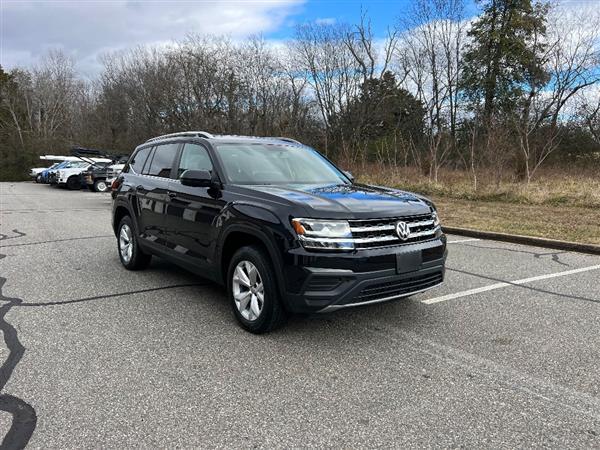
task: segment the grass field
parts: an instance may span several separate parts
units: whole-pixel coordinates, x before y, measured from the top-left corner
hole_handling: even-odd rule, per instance
[[[529,185],[509,178],[497,182],[492,174],[479,174],[478,188],[474,189],[472,181],[465,172],[453,171],[441,171],[437,184],[432,182],[412,168],[392,170],[373,165],[354,169],[361,174],[359,181],[374,184],[392,186],[421,193],[432,198],[440,210],[440,214],[444,225],[490,231],[535,236],[583,243],[600,244],[600,173],[593,169],[556,169],[542,171]]]
[[[482,230],[548,238],[583,243],[600,245],[600,209],[594,208],[515,204],[511,203],[459,200],[450,198],[434,197],[434,201],[438,207],[444,225]]]

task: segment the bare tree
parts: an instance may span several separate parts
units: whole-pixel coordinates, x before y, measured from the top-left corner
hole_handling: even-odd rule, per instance
[[[466,23],[463,17],[463,3],[459,0],[416,0],[408,15],[402,20],[401,27],[408,29],[401,36],[396,55],[397,71],[406,72],[405,83],[407,89],[416,93],[417,98],[425,105],[427,113],[427,137],[428,171],[430,179],[437,182],[439,170],[457,144],[456,135],[459,103],[459,90],[458,85],[461,66],[461,56],[465,38]]]
[[[299,61],[309,76],[308,80],[316,98],[325,130],[325,152],[328,153],[328,142],[332,136],[333,122],[338,113],[347,107],[349,101],[357,95],[361,78],[361,72],[357,67],[357,60],[345,44],[349,31],[347,25],[305,24],[297,28],[295,40],[290,43],[290,50]]]
[[[515,122],[519,138],[519,146],[523,157],[526,181],[529,183],[539,168],[558,147],[560,140],[560,125],[569,106],[575,103],[576,95],[600,82],[600,73],[597,69],[600,65],[600,11],[593,9],[566,12],[562,9],[554,9],[550,15],[548,23],[548,33],[545,53],[538,55],[548,73],[548,78],[542,82],[529,79],[527,95],[523,100],[519,119]],[[535,39],[544,39],[541,35]]]
[[[600,145],[600,96],[597,91],[594,99],[593,94],[588,97],[586,94],[579,97],[579,103],[577,112],[577,116],[581,119],[583,125],[589,132],[595,142]]]
[[[600,84],[600,12],[592,7],[556,7],[547,18],[545,7],[537,11],[539,27],[527,42],[535,51],[534,69],[543,68],[544,77],[519,77],[517,84],[505,87],[516,99],[510,108],[498,108],[498,114],[486,126],[477,121],[477,108],[467,109],[463,96],[468,91],[458,81],[463,70],[469,21],[465,19],[462,0],[414,0],[397,27],[378,37],[365,13],[356,24],[303,24],[297,28],[295,37],[284,47],[257,36],[238,43],[225,37],[190,34],[182,41],[156,47],[139,47],[105,55],[103,72],[92,83],[81,80],[72,61],[61,52],[49,52],[34,68],[0,72],[0,156],[11,168],[8,172],[0,166],[0,174],[21,173],[39,152],[65,150],[72,145],[92,145],[126,153],[152,135],[188,129],[204,129],[219,133],[293,136],[313,145],[334,158],[352,164],[376,161],[387,167],[414,166],[436,183],[443,166],[468,169],[476,189],[480,182],[479,169],[492,169],[498,182],[511,164],[529,181],[560,146],[562,137],[576,127],[585,142],[600,142],[599,107],[593,94]],[[535,71],[519,67],[520,72]]]
[[[1,114],[3,148],[2,155],[6,165],[14,168],[3,168],[3,171],[11,172],[29,164],[38,156],[44,147],[62,146],[72,141],[75,134],[74,121],[80,115],[87,88],[85,84],[77,78],[73,62],[60,51],[50,51],[32,71],[16,69],[9,74],[7,82],[3,82],[0,108],[6,114]]]

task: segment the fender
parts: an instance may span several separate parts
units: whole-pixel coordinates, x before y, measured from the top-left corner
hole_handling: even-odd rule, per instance
[[[132,217],[137,228],[140,229],[139,216],[140,218],[139,209],[139,204],[136,197],[135,192],[136,194],[135,188],[129,183],[123,181],[119,189],[118,196],[116,191],[112,191],[111,195],[115,203],[119,203],[113,206],[113,211],[118,206],[124,206],[128,211],[131,217]]]
[[[130,217],[132,218],[137,230],[139,230],[138,216],[132,210],[129,203],[121,199],[115,199],[113,206],[113,212],[112,216],[113,224],[113,229],[116,235],[117,231],[116,229],[118,225],[117,223],[114,223],[115,216],[114,212],[117,208],[122,207],[126,209]]]
[[[251,235],[261,241],[265,246],[272,261],[275,274],[275,279],[280,294],[283,298],[285,292],[284,287],[282,267],[283,263],[280,251],[277,250],[277,245],[272,236],[268,233],[264,231],[264,226],[261,226],[259,221],[253,221],[249,223],[234,222],[223,225],[218,241],[215,261],[218,262],[218,276],[225,281],[225,275],[222,270],[223,256],[223,245],[231,233],[240,232]],[[268,210],[260,207],[267,213]]]

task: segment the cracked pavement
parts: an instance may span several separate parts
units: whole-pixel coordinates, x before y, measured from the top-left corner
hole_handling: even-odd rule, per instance
[[[424,300],[504,282],[600,265],[600,257],[483,240],[463,242],[451,235],[447,279],[442,287],[408,299],[326,315],[292,318],[285,328],[264,336],[250,335],[236,326],[221,288],[155,257],[148,271],[128,272],[120,265],[110,223],[110,195],[68,191],[30,183],[0,183],[0,327],[5,342],[0,342],[0,437],[6,447],[55,448],[142,447],[456,447],[501,448],[528,447],[583,448],[600,447],[600,271],[594,270],[478,293],[428,305]]]

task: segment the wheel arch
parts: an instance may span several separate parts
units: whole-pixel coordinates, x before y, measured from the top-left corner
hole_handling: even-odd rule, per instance
[[[122,219],[126,216],[130,216],[135,225],[137,225],[135,216],[132,213],[128,206],[122,203],[119,204],[114,207],[113,218],[113,230],[116,236],[118,231],[118,226]]]
[[[66,180],[65,184],[70,190],[72,187],[71,182],[72,180],[76,180],[76,181],[80,188],[81,187],[80,176],[79,174],[72,174],[68,176]]]
[[[264,231],[248,226],[240,224],[230,226],[223,234],[216,261],[218,262],[219,272],[218,277],[226,286],[227,282],[227,276],[230,260],[238,249],[245,246],[254,245],[261,247],[265,250],[271,261],[274,272],[276,284],[282,298],[284,293],[282,266],[283,262],[281,256],[273,240]]]

